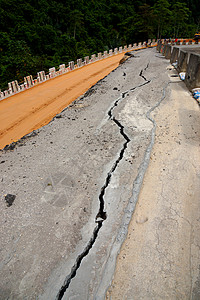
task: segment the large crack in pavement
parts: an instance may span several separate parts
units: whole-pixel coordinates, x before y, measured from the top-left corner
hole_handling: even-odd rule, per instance
[[[145,82],[132,88],[125,92],[122,92],[120,96],[114,103],[107,113],[110,119],[107,120],[112,120],[119,128],[120,133],[125,140],[118,156],[112,167],[108,173],[104,184],[101,189],[99,196],[99,202],[100,204],[98,213],[97,213],[95,221],[97,225],[94,230],[91,238],[87,245],[81,254],[77,258],[75,263],[72,268],[70,274],[66,278],[56,297],[56,300],[60,300],[62,299],[72,280],[76,275],[77,271],[79,268],[84,257],[88,255],[90,250],[93,246],[97,238],[99,232],[102,226],[104,221],[107,217],[106,211],[104,211],[104,203],[105,205],[104,197],[106,189],[109,186],[112,176],[121,160],[123,159],[125,150],[127,149],[128,144],[131,140],[125,132],[124,130],[124,126],[115,118],[113,114],[113,110],[118,106],[119,102],[128,96],[128,92],[132,92],[136,89],[141,87],[151,82],[151,81],[146,79],[143,72],[149,67],[149,62],[146,67],[140,71],[139,76],[143,78]]]

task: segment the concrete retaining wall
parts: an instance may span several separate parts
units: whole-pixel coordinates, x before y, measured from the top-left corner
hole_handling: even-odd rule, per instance
[[[187,52],[187,50],[182,50],[181,48],[167,44],[164,45],[162,42],[158,42],[157,47],[156,49],[161,53],[168,59],[170,59],[170,64],[177,62],[177,69],[178,73],[183,72],[185,72],[185,83],[188,88],[190,91],[195,88],[200,88],[200,54],[195,53]],[[193,45],[194,43],[192,40],[184,41],[179,42],[183,44]]]
[[[186,71],[185,82],[185,83],[189,90],[191,90],[194,88],[200,87],[200,55],[191,53],[190,56]]]
[[[166,44],[165,58],[170,59],[171,59],[172,46],[168,44],[167,46]]]
[[[177,47],[173,47],[172,54],[171,53],[170,63],[173,63],[177,61],[178,60],[179,52],[179,48]]]
[[[182,72],[186,72],[188,63],[188,57],[189,53],[185,51],[181,50],[180,51],[178,58],[177,65],[177,70],[179,73]]]

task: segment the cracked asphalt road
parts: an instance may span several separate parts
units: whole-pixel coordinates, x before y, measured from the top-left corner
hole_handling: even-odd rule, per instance
[[[1,151],[1,229],[0,299],[104,299],[106,290],[111,283],[118,253],[127,233],[127,227],[135,207],[138,195],[153,143],[153,123],[145,116],[161,99],[164,85],[170,80],[166,69],[169,64],[167,60],[159,58],[155,49],[137,51],[137,57],[130,58],[62,112],[49,124],[18,142],[13,150]],[[106,214],[106,220],[100,213],[100,195],[110,171],[113,171],[105,190],[103,200],[103,210]],[[160,235],[165,235],[165,217],[159,225],[164,231],[156,235],[156,245],[160,245],[159,251],[163,252],[164,246],[160,240]],[[16,196],[11,206],[7,207],[4,195],[11,194]],[[136,224],[147,224],[150,216],[146,215]],[[120,129],[119,123],[129,141],[122,153],[126,141]],[[94,221],[103,222],[98,234],[94,236],[95,229],[100,225]],[[166,88],[166,99],[170,99],[171,85]],[[118,299],[134,299],[128,294]],[[119,293],[112,283],[112,293]],[[79,265],[80,256],[86,253]],[[125,276],[122,281],[129,282]],[[160,117],[162,123],[163,111]],[[118,160],[117,167],[113,168]],[[113,118],[118,121],[113,123]],[[177,237],[172,237],[172,241]],[[94,242],[91,246],[92,238]],[[129,267],[133,265],[129,262]],[[117,299],[111,295],[112,299]]]
[[[148,169],[145,175],[138,202],[128,229],[128,234],[118,257],[114,278],[108,291],[106,299],[185,299],[200,300],[200,209],[199,203],[200,195],[200,134],[199,127],[200,121],[199,106],[185,87],[184,83],[177,78],[171,78],[170,88],[171,92],[152,115],[157,124],[156,137]],[[169,70],[169,76],[177,72]]]

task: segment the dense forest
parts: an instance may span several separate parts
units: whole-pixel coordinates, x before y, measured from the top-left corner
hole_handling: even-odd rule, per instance
[[[200,0],[122,0],[59,0],[0,0],[0,88],[3,90],[7,88],[7,83],[12,80],[23,81],[23,77],[32,74],[35,78],[37,71],[45,70],[47,72],[49,68],[53,66],[57,67],[61,62],[66,64],[71,60],[75,60],[94,53],[106,50],[123,45],[147,40],[148,38],[183,37],[193,37],[200,21]]]

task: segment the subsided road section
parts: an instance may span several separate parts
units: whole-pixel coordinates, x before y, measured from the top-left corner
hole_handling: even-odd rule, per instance
[[[16,141],[25,135],[49,123],[54,116],[62,111],[69,104],[80,96],[99,80],[107,75],[118,66],[120,61],[124,55],[124,54],[119,54],[85,66],[53,79],[32,88],[1,101],[0,104],[0,149],[13,142]]]
[[[163,86],[166,90],[165,101],[169,101],[171,90],[171,84],[166,85],[171,80],[166,69],[169,62],[156,53],[155,49],[146,49],[138,52],[132,57],[89,90],[87,94],[64,109],[60,115],[47,125],[18,142],[13,150],[1,151],[0,185],[2,198],[0,205],[1,213],[0,242],[1,246],[0,259],[0,280],[1,299],[40,299],[44,300],[65,299],[104,299],[107,289],[112,281],[118,253],[127,233],[128,225],[131,219],[149,160],[152,147],[155,127],[146,115],[159,103],[163,96]],[[8,207],[4,197],[8,193],[16,196],[12,205]],[[146,218],[142,218],[137,221],[146,224]],[[168,232],[162,230],[161,235],[167,236]],[[123,299],[134,299],[131,294]],[[124,284],[129,279],[123,277]],[[158,154],[162,157],[162,152]]]

